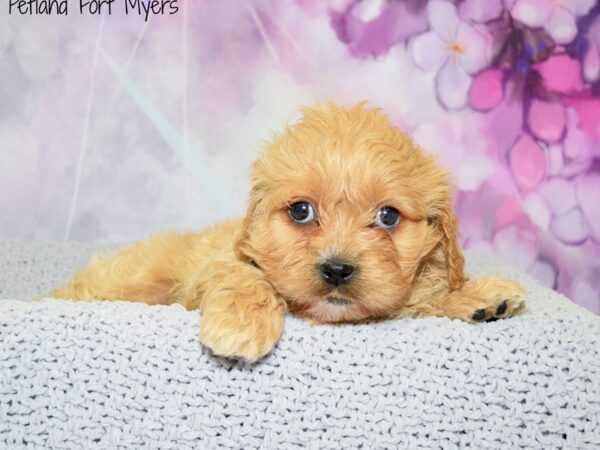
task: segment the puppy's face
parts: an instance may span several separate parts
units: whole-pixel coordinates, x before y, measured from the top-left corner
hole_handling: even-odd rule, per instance
[[[388,316],[401,308],[431,255],[439,249],[450,259],[456,251],[454,220],[450,207],[450,188],[445,174],[382,115],[376,110],[367,111],[360,106],[349,110],[329,106],[305,111],[303,120],[272,140],[254,168],[250,205],[238,246],[238,253],[263,269],[272,285],[286,300],[292,312],[324,322],[354,321]],[[459,268],[450,271],[446,283],[451,286],[462,281],[462,259]]]

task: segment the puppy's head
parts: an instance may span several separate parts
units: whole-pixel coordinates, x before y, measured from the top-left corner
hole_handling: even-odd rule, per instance
[[[378,110],[366,110],[362,104],[349,110],[330,105],[305,110],[302,120],[273,138],[253,168],[250,202],[243,229],[236,244],[239,256],[259,266],[293,312],[324,322],[353,321],[387,316],[399,310],[428,264],[436,264],[443,275],[439,282],[455,290],[463,283],[463,258],[456,241],[456,220],[451,208],[451,190],[447,174],[439,168],[431,157],[425,155]]]

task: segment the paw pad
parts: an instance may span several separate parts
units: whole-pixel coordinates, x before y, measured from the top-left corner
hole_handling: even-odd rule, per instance
[[[517,283],[513,281],[494,277],[482,277],[464,286],[459,296],[455,297],[455,302],[462,303],[460,318],[469,322],[489,322],[510,317],[520,313],[525,310],[526,291]]]
[[[497,307],[496,314],[497,315],[501,315],[505,313],[507,309],[507,300],[505,300]]]
[[[484,319],[485,317],[485,310],[483,309],[477,309],[472,316],[472,319],[476,321],[480,321]]]
[[[482,321],[491,322],[499,319],[503,315],[507,312],[508,306],[508,300],[503,300],[496,308],[495,312],[488,316],[485,309],[477,309],[472,315],[472,320],[478,322]]]

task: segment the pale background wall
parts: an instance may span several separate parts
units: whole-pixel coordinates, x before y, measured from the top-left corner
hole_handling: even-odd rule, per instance
[[[232,0],[180,2],[178,14],[152,17],[149,22],[122,13],[122,3],[116,2],[112,16],[79,17],[76,2],[71,0],[69,17],[9,16],[6,2],[0,9],[0,238],[71,240],[129,240],[166,228],[200,228],[222,218],[243,214],[249,166],[265,138],[297,115],[298,106],[320,99],[350,104],[368,98],[455,172],[458,186],[457,206],[462,222],[464,246],[482,248],[518,265],[590,309],[600,313],[600,82],[600,9],[595,1],[529,1],[467,0],[454,4],[434,1],[268,1]]]

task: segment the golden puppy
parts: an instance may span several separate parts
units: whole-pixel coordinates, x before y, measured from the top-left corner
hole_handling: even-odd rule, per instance
[[[447,173],[388,121],[378,109],[366,110],[362,104],[350,109],[329,105],[304,110],[303,119],[272,139],[253,168],[249,206],[244,220],[229,221],[197,233],[167,233],[133,244],[110,255],[97,257],[65,287],[54,292],[53,296],[76,299],[122,299],[157,304],[179,303],[190,309],[201,309],[200,340],[217,354],[256,360],[269,352],[282,334],[286,306],[294,314],[320,322],[340,322],[403,317],[442,316],[474,322],[512,316],[525,308],[524,290],[513,281],[490,277],[467,281],[463,272],[464,260],[457,242],[457,221],[452,209],[451,187]]]

